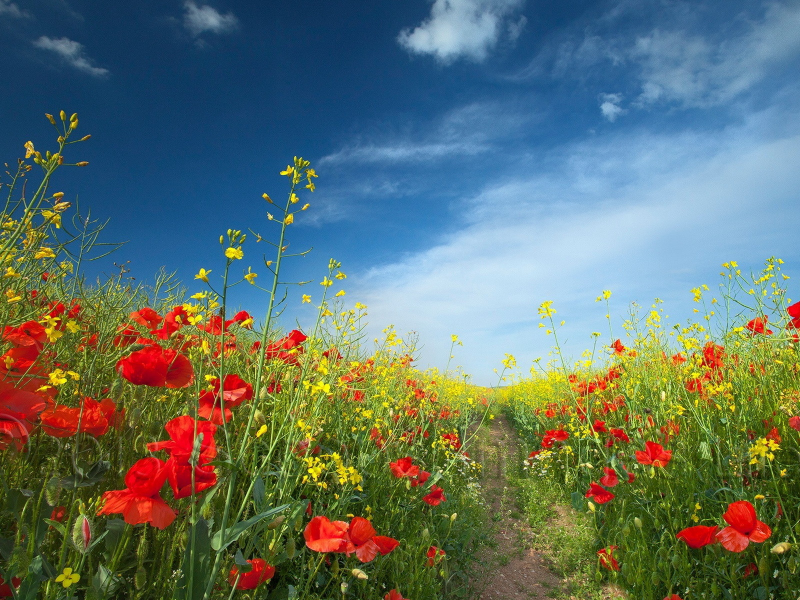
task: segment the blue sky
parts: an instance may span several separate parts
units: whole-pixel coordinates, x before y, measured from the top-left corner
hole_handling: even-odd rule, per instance
[[[566,323],[561,335],[567,354],[577,355],[592,344],[591,331],[607,331],[604,308],[593,301],[602,290],[610,288],[616,332],[632,301],[647,307],[658,296],[676,321],[691,316],[691,287],[719,282],[720,263],[736,259],[745,270],[757,270],[770,255],[785,259],[792,297],[799,297],[800,247],[796,242],[800,207],[800,2],[658,1],[409,0],[405,2],[247,2],[234,0],[97,3],[75,0],[0,0],[1,158],[15,161],[27,139],[46,149],[52,137],[43,113],[79,112],[81,133],[93,134],[73,158],[91,162],[88,168],[60,172],[57,185],[96,217],[110,220],[105,239],[130,241],[112,259],[130,262],[131,275],[146,281],[162,264],[189,282],[200,267],[222,270],[218,236],[229,227],[269,233],[262,192],[281,197],[286,183],[277,173],[296,154],[311,160],[320,176],[308,209],[291,228],[292,249],[315,249],[290,267],[295,279],[322,279],[329,257],[343,262],[348,302],[368,304],[372,338],[388,324],[420,334],[420,366],[446,364],[451,333],[464,340],[455,360],[480,383],[489,383],[505,352],[513,353],[524,370],[553,343],[537,328],[539,303],[550,299]],[[284,326],[308,323],[312,310],[290,297]],[[257,315],[265,297],[245,292],[236,299]],[[245,262],[257,268],[261,246],[245,245]],[[317,284],[301,290],[319,299]],[[95,268],[111,272],[110,260]]]

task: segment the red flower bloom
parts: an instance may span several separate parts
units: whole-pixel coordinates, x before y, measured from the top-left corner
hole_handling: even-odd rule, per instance
[[[50,519],[56,521],[60,523],[63,521],[66,516],[66,510],[65,506],[61,505],[53,508],[52,513],[51,511]]]
[[[599,504],[603,504],[612,500],[615,496],[615,495],[602,487],[595,482],[590,482],[590,488],[585,495],[586,498],[594,497],[595,501]]]
[[[773,331],[765,327],[768,321],[768,316],[764,315],[761,317],[757,317],[748,322],[745,326],[753,335],[759,334],[766,335],[772,335]]]
[[[348,524],[341,521],[330,521],[326,516],[316,516],[309,522],[304,531],[304,537],[308,548],[317,552],[344,552],[347,546],[347,540]]]
[[[444,490],[440,487],[433,485],[430,492],[422,498],[423,501],[432,506],[436,506],[443,502],[447,500],[444,494]]]
[[[217,482],[217,477],[213,465],[200,465],[194,468],[188,463],[180,463],[172,456],[166,463],[167,478],[173,493],[174,499],[181,499],[192,495],[192,473],[194,470],[194,493],[196,494],[209,488],[214,486]]]
[[[5,381],[0,381],[0,450],[5,450],[10,444],[19,450],[27,443],[29,434],[39,414],[51,404],[50,400],[30,391],[20,389]],[[35,383],[36,379],[30,381]]]
[[[592,426],[593,431],[599,433],[603,433],[607,432],[607,430],[605,426],[605,422],[599,420],[597,418]]]
[[[794,416],[789,419],[788,423],[791,428],[800,431],[800,416]]]
[[[217,453],[214,437],[217,429],[216,425],[207,421],[195,421],[191,416],[185,415],[171,419],[164,427],[170,438],[169,440],[147,443],[148,450],[152,452],[163,450],[178,462],[188,464],[196,439],[202,437],[199,449],[199,460],[201,464],[214,459]]]
[[[617,571],[621,570],[619,564],[613,554],[618,547],[619,546],[613,545],[602,549],[597,552],[598,558],[599,556],[600,565],[609,570]]]
[[[417,487],[426,483],[430,476],[430,473],[421,469],[418,474],[415,476],[410,477],[412,487]]]
[[[752,575],[758,575],[758,566],[754,563],[749,563],[745,568],[743,574],[743,578],[746,578]]]
[[[637,461],[641,464],[646,465],[652,465],[655,467],[665,467],[671,459],[672,455],[672,450],[665,450],[662,445],[649,441],[647,441],[645,445],[645,451],[636,451],[635,453]]]
[[[296,348],[301,351],[303,348],[298,348],[300,344],[304,342],[307,338],[300,330],[292,330],[290,334],[279,340],[269,344],[264,351],[266,359],[279,359],[292,364],[297,362],[296,357],[287,351]]]
[[[725,356],[725,348],[712,342],[707,342],[703,350],[703,364],[708,367],[714,369],[721,369],[724,365],[723,359]]]
[[[153,308],[146,307],[132,313],[128,316],[131,320],[150,329],[155,329],[161,323],[162,318]]]
[[[149,523],[158,528],[163,529],[170,525],[177,516],[174,510],[166,504],[159,494],[167,477],[167,472],[164,462],[156,458],[149,457],[137,461],[130,469],[125,477],[126,490],[121,490],[104,492],[102,496],[104,503],[97,515],[123,513],[125,522],[132,525],[144,523]]]
[[[404,457],[406,458],[401,458],[389,464],[392,474],[397,478],[407,477],[412,478],[418,476],[420,471],[419,467],[412,464],[412,457]]]
[[[241,573],[236,565],[231,569],[228,579],[229,584],[237,589],[248,590],[254,589],[263,583],[271,579],[275,573],[275,567],[270,565],[264,560],[260,558],[256,558],[245,561],[251,565],[251,570],[245,573]]]
[[[50,436],[60,438],[69,437],[78,433],[78,431],[90,434],[94,437],[99,437],[105,434],[111,426],[121,425],[122,413],[116,413],[116,406],[112,399],[105,399],[100,402],[86,396],[82,403],[82,407],[71,408],[62,405],[54,408],[49,408],[41,413],[40,418],[43,430]]]
[[[428,560],[427,560],[426,564],[429,568],[440,562],[446,555],[445,551],[434,546],[430,546],[426,554]]]
[[[10,598],[14,597],[12,593],[11,587],[18,588],[21,583],[21,579],[17,577],[11,577],[11,586],[5,582],[2,576],[0,576],[0,598]]]
[[[697,549],[707,545],[713,544],[717,542],[716,535],[720,526],[700,526],[695,526],[684,529],[676,534],[676,539],[682,539],[689,547]]]
[[[604,467],[605,476],[600,479],[600,484],[608,488],[616,486],[619,482],[619,479],[615,469],[608,467]]]
[[[741,552],[745,550],[751,541],[758,543],[763,542],[770,537],[772,532],[768,525],[758,520],[753,505],[747,501],[737,501],[730,504],[723,518],[729,525],[715,535],[725,549],[735,552]]]
[[[232,416],[231,409],[248,400],[252,399],[253,395],[252,386],[234,374],[227,374],[224,379],[222,387],[222,402],[219,395],[220,383],[219,378],[214,378],[211,382],[214,387],[213,391],[205,390],[200,394],[198,415],[219,425],[230,420]],[[224,412],[222,407],[224,402]]]
[[[384,600],[409,600],[403,597],[396,589],[392,589],[391,591],[384,596]]]
[[[376,531],[368,520],[361,517],[355,517],[350,521],[347,537],[348,542],[344,551],[349,555],[354,552],[359,560],[363,563],[371,562],[378,554],[384,555],[389,553],[399,546],[399,542],[392,538],[385,536],[378,536]]]
[[[620,428],[612,428],[609,430],[613,437],[621,441],[628,443],[630,442],[630,439],[624,430]]]
[[[669,596],[664,598],[663,600],[683,600],[680,596],[676,594],[673,594]]]
[[[165,349],[154,344],[134,352],[118,361],[116,367],[118,374],[135,385],[143,385],[154,387],[181,388],[189,386],[194,381],[194,372],[191,363],[187,357],[171,349]]]
[[[626,349],[624,345],[622,344],[620,339],[618,339],[612,343],[610,347],[614,352],[614,354],[615,354],[619,355],[624,353]]]

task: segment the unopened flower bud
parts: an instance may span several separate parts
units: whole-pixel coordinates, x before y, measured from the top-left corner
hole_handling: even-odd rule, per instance
[[[82,161],[77,163],[76,162],[76,166],[83,167],[90,165],[88,161]]]
[[[770,552],[774,554],[783,554],[791,548],[791,544],[787,542],[780,542],[771,548]]]
[[[61,110],[60,113],[60,118],[62,122],[66,121],[66,115],[65,111]]]
[[[55,120],[53,116],[53,115],[46,113],[46,115],[45,115],[50,122],[51,124],[55,125]]]
[[[353,568],[351,572],[352,572],[353,576],[361,580],[366,580],[368,579],[368,575],[363,571],[357,568]]]
[[[643,524],[641,519],[639,517],[635,517],[634,519],[634,523],[637,528],[642,529]]]

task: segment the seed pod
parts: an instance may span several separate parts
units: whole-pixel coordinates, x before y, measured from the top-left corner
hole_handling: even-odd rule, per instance
[[[295,543],[294,538],[290,536],[287,540],[286,547],[286,553],[288,558],[291,559],[293,558],[296,552],[296,547]]]
[[[286,519],[285,515],[281,515],[272,521],[267,525],[267,529],[272,530],[277,529]]]
[[[135,586],[137,590],[142,590],[146,586],[147,582],[147,572],[143,565],[140,565],[137,569],[135,574],[134,579]]]

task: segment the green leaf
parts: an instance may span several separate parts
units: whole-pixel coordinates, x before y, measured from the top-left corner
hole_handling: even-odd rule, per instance
[[[181,575],[172,597],[176,600],[193,600],[202,598],[208,583],[208,579],[211,575],[210,560],[210,544],[208,523],[200,517],[188,532],[188,540],[184,555]],[[194,536],[194,544],[191,543]]]
[[[101,564],[92,578],[90,587],[87,594],[87,600],[101,600],[112,596],[122,583],[120,579],[113,574],[108,568]]]
[[[260,509],[264,505],[266,496],[265,495],[265,485],[263,479],[259,476],[257,476],[254,482],[253,491],[253,497],[254,503],[257,509]]]
[[[220,551],[226,548],[231,544],[237,541],[241,534],[251,527],[267,518],[277,514],[283,511],[291,505],[285,503],[284,505],[258,514],[244,521],[237,523],[228,529],[225,533],[225,537],[223,540],[223,531],[220,530],[215,533],[211,541],[211,547],[216,551]]]
[[[103,460],[99,460],[92,465],[83,467],[76,465],[75,474],[67,477],[61,478],[60,483],[63,488],[68,489],[74,489],[91,486],[103,479],[105,474],[111,467],[111,462]]]

